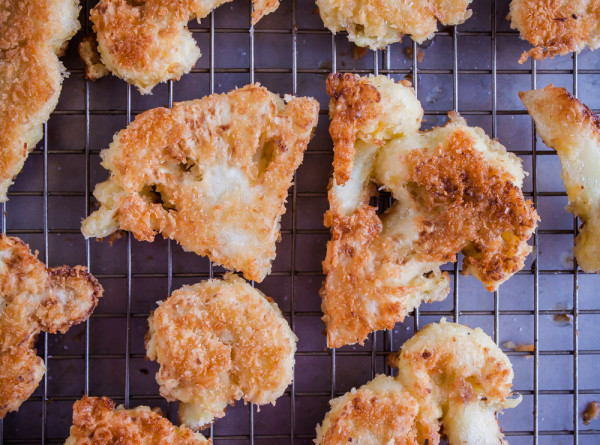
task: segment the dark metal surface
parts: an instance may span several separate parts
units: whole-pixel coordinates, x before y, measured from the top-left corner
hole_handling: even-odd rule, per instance
[[[312,0],[283,0],[280,9],[249,28],[249,2],[235,0],[191,27],[203,54],[193,71],[177,82],[159,85],[151,96],[140,96],[137,91],[112,76],[93,83],[84,80],[75,48],[84,31],[71,41],[65,63],[71,74],[64,85],[59,105],[45,128],[44,139],[30,156],[11,191],[1,219],[2,231],[25,239],[49,265],[86,264],[105,286],[105,297],[89,321],[62,335],[42,335],[37,350],[43,356],[49,370],[37,391],[20,409],[0,422],[0,444],[62,443],[68,434],[72,405],[82,394],[105,395],[129,406],[144,404],[159,406],[176,422],[176,408],[160,398],[154,378],[157,364],[145,360],[143,341],[148,313],[174,289],[224,272],[205,259],[183,251],[176,243],[159,239],[150,245],[126,236],[112,244],[83,240],[79,223],[93,208],[88,198],[96,183],[106,178],[106,172],[99,164],[99,151],[109,145],[113,134],[143,110],[230,89],[256,80],[275,92],[315,96],[321,103],[321,120],[290,193],[273,273],[257,286],[277,301],[299,338],[295,381],[274,407],[235,406],[207,432],[217,443],[310,444],[331,398],[365,383],[378,372],[391,372],[384,359],[388,353],[395,350],[421,326],[445,316],[473,327],[480,326],[499,343],[536,344],[535,353],[508,351],[515,371],[514,389],[524,395],[522,404],[499,417],[510,444],[600,444],[600,420],[584,426],[580,415],[589,401],[599,398],[598,368],[600,364],[600,276],[579,272],[570,254],[577,223],[564,209],[567,202],[557,156],[536,137],[532,123],[516,92],[552,83],[566,87],[596,111],[600,106],[600,53],[589,52],[537,63],[517,64],[520,53],[529,46],[507,24],[508,1],[474,0],[474,16],[461,26],[441,30],[432,42],[419,47],[407,39],[384,50],[354,59],[353,47],[343,35],[334,37],[323,28]],[[456,110],[522,157],[528,176],[523,190],[535,203],[542,220],[533,242],[536,246],[525,267],[495,293],[486,292],[475,278],[459,276],[459,265],[447,266],[452,278],[451,295],[443,302],[423,306],[392,331],[378,332],[363,346],[351,346],[332,351],[325,347],[318,292],[322,279],[321,264],[329,234],[322,225],[332,155],[328,129],[325,77],[332,71],[381,74],[412,79],[426,113],[426,128],[445,123],[447,111]],[[85,10],[81,16],[82,29],[91,29]],[[425,53],[422,62],[418,58],[418,49]],[[570,321],[563,321],[556,315],[567,315]]]

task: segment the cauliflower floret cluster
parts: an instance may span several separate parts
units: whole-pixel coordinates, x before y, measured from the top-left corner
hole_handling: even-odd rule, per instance
[[[330,131],[334,144],[334,173],[329,192],[330,209],[325,216],[325,224],[332,232],[323,266],[326,278],[321,291],[328,346],[335,347],[363,341],[371,331],[390,328],[423,302],[442,301],[449,293],[449,277],[439,269],[444,263],[456,261],[458,252],[464,253],[462,273],[475,275],[490,292],[523,267],[531,248],[527,243],[539,220],[531,201],[525,200],[521,188],[524,175],[520,160],[497,141],[489,138],[482,129],[469,127],[460,116],[451,113],[448,125],[423,132],[419,131],[423,111],[410,85],[382,77],[360,77],[350,74],[331,74],[328,80],[331,122]],[[369,202],[378,194],[376,189],[389,191],[394,201],[384,214]]]
[[[382,445],[386,444],[421,445],[427,440],[430,445],[439,445],[443,433],[448,439],[450,445],[497,445],[505,443],[496,415],[501,409],[514,407],[520,403],[520,398],[510,398],[513,373],[509,359],[480,328],[473,330],[459,324],[442,321],[427,326],[406,342],[397,354],[389,358],[389,364],[399,369],[396,377],[380,375],[367,384],[331,401],[331,409],[317,430],[316,445],[340,445],[350,443],[359,443],[363,445]]]

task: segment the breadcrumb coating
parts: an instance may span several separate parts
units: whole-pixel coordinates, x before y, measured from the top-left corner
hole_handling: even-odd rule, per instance
[[[94,194],[101,207],[83,222],[82,231],[85,236],[103,238],[119,229],[131,231],[138,240],[153,241],[157,232],[178,241],[184,249],[203,255],[228,269],[242,271],[246,279],[260,281],[270,272],[272,262],[275,257],[281,216],[285,211],[285,203],[294,172],[300,164],[318,118],[318,104],[314,99],[285,96],[288,104],[256,83],[221,95],[215,94],[199,100],[177,103],[171,109],[157,108],[142,113],[126,129],[118,132],[108,150],[102,152],[103,166],[110,171],[110,178],[96,187]]]
[[[112,73],[137,87],[142,94],[149,94],[156,84],[170,80],[177,80],[192,69],[201,54],[192,34],[187,28],[188,22],[195,18],[199,21],[209,15],[212,10],[232,0],[101,0],[90,12],[93,28],[97,35],[98,47],[103,62]],[[279,5],[279,0],[253,0],[252,24],[256,24],[262,17],[276,10]]]
[[[358,389],[354,389],[340,397],[330,401],[331,409],[326,415],[321,425],[317,426],[317,436],[315,440],[315,445],[345,445],[351,443],[356,443],[362,445],[417,445],[415,421],[419,410],[419,404],[404,388],[397,380],[390,376],[378,375],[372,381]]]
[[[426,40],[432,38],[437,29],[438,20],[443,26],[457,25],[463,23],[473,14],[469,8],[471,0],[324,0],[317,0],[318,9],[325,26],[335,34],[342,31],[347,31],[349,40],[362,47],[367,46],[373,50],[384,49],[387,45],[401,41],[404,35],[409,35],[416,43],[421,43]]]
[[[149,318],[149,332],[146,340],[147,358],[158,361],[160,369],[156,376],[162,396],[170,401],[179,400],[179,421],[194,429],[205,428],[216,417],[224,417],[226,406],[240,399],[260,405],[274,402],[281,396],[292,380],[297,339],[275,303],[235,274],[226,274],[224,280],[213,279],[179,289],[160,305]]]
[[[64,266],[47,269],[20,239],[2,234],[0,238],[0,419],[9,412],[18,410],[20,406],[35,390],[44,374],[45,366],[42,358],[38,357],[33,347],[38,334],[42,331],[50,333],[65,332],[73,325],[85,321],[96,307],[98,299],[102,296],[103,290],[98,281],[81,266],[72,267]]]
[[[84,396],[81,400],[76,401],[73,407],[73,425],[70,430],[70,434],[64,445],[118,445],[122,444],[153,445],[171,444],[184,445],[209,445],[213,443],[200,434],[194,432],[185,426],[179,427],[174,425],[167,419],[163,417],[159,408],[156,413],[147,406],[141,406],[127,410],[121,405],[115,408],[115,403],[107,397],[100,398]]]
[[[541,60],[559,55],[564,55],[572,51],[579,52],[588,46],[592,51],[600,46],[600,0],[512,0],[508,18],[511,22],[511,28],[519,30],[522,38],[530,42],[533,48],[523,53],[518,62],[523,63],[530,57],[537,60]]]
[[[78,15],[80,9],[78,0],[0,0],[0,202],[6,201],[8,188],[22,168],[29,153],[41,139],[43,134],[43,124],[48,120],[58,101],[65,72],[64,67],[58,58],[66,43],[79,29]]]
[[[354,443],[369,445],[405,444],[412,445],[428,443],[432,445],[439,444],[443,433],[451,445],[495,445],[506,444],[496,417],[501,409],[514,407],[520,403],[521,397],[510,399],[513,375],[512,366],[508,358],[496,345],[490,337],[478,328],[474,330],[456,323],[447,323],[443,318],[440,323],[434,323],[427,326],[406,342],[398,353],[389,356],[388,363],[399,370],[396,377],[380,375],[364,386],[330,402],[332,407],[325,417],[322,426],[317,427],[316,445],[328,445]]]
[[[332,137],[334,141],[334,175],[329,192],[330,209],[325,216],[325,223],[332,233],[323,267],[326,278],[321,291],[328,346],[335,347],[363,341],[371,331],[391,328],[422,302],[442,301],[449,292],[449,277],[439,269],[446,262],[456,262],[456,253],[464,253],[462,273],[475,275],[490,292],[523,267],[525,258],[532,248],[527,243],[536,226],[538,218],[531,202],[524,199],[521,189],[524,173],[519,159],[478,128],[468,127],[463,119],[452,113],[446,126],[425,132],[417,131],[423,112],[410,87],[386,80],[388,92],[378,95],[363,84],[377,85],[372,77],[359,79],[349,73],[329,76],[330,91],[336,92],[332,97]],[[369,204],[371,197],[378,195],[374,186],[390,192],[396,202],[382,215],[377,215],[377,208]],[[366,119],[357,119],[344,106],[357,110],[361,108],[361,91],[366,91],[366,100],[372,113],[357,113]],[[345,182],[338,183],[338,176],[343,180],[349,168],[351,173]],[[389,109],[408,114],[404,118]],[[390,126],[388,116],[394,116],[395,122]],[[378,109],[389,111],[379,115]],[[371,103],[379,100],[377,108]],[[353,136],[358,139],[352,147]]]
[[[546,88],[518,93],[536,125],[536,130],[546,145],[556,150],[562,165],[562,177],[568,197],[569,204],[567,210],[581,219],[579,233],[575,239],[574,254],[581,269],[587,272],[600,272],[600,120],[594,112],[563,88],[550,85]]]

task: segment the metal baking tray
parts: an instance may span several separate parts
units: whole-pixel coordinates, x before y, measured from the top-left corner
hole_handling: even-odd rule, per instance
[[[24,238],[50,266],[86,264],[105,287],[105,296],[88,322],[74,327],[65,335],[40,335],[37,352],[45,358],[48,370],[36,393],[0,423],[0,444],[62,443],[69,433],[73,402],[85,393],[108,396],[128,406],[157,405],[176,423],[177,408],[160,397],[154,377],[157,365],[145,359],[143,341],[149,312],[175,288],[221,274],[222,269],[160,237],[153,243],[142,243],[127,235],[113,243],[84,240],[79,223],[93,208],[92,190],[108,174],[99,164],[99,151],[108,146],[114,133],[146,109],[229,90],[255,80],[275,92],[315,96],[321,103],[321,120],[290,192],[273,273],[257,286],[277,301],[299,338],[294,383],[275,406],[258,407],[238,403],[207,432],[217,444],[310,444],[332,398],[368,381],[377,373],[390,372],[385,355],[398,349],[419,327],[444,317],[473,327],[480,326],[499,343],[536,344],[535,352],[507,351],[515,369],[514,389],[524,395],[522,404],[499,417],[510,444],[600,444],[600,420],[584,426],[581,415],[588,402],[600,398],[600,276],[577,271],[571,251],[578,222],[564,208],[567,202],[557,156],[535,136],[532,123],[516,93],[551,83],[566,87],[596,111],[600,108],[600,54],[587,51],[542,62],[517,63],[520,53],[529,47],[506,22],[509,1],[477,0],[472,5],[475,14],[463,25],[439,30],[434,40],[418,47],[407,38],[383,51],[360,54],[344,35],[332,36],[323,26],[312,0],[283,0],[278,10],[262,19],[256,27],[249,27],[250,2],[235,0],[215,10],[208,19],[189,23],[203,54],[193,71],[177,81],[155,87],[153,95],[143,96],[114,76],[94,82],[85,81],[76,48],[81,37],[92,29],[87,15],[94,2],[82,2],[81,31],[70,43],[64,62],[71,74],[65,81],[58,107],[46,125],[44,139],[30,156],[10,193],[1,216],[2,231]],[[542,220],[533,239],[535,247],[524,268],[494,293],[486,292],[475,278],[459,276],[459,266],[447,266],[452,277],[451,292],[444,302],[424,305],[392,331],[377,332],[362,346],[345,347],[335,351],[326,349],[318,291],[323,278],[321,266],[329,233],[321,223],[327,204],[326,189],[331,171],[332,144],[329,138],[325,78],[331,71],[385,74],[397,79],[410,78],[426,111],[425,127],[444,124],[448,110],[459,111],[471,125],[478,125],[522,158],[528,174],[523,191],[534,201]]]

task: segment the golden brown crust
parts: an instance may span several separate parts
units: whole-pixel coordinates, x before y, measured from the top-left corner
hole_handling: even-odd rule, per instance
[[[522,38],[530,42],[534,47],[521,55],[519,63],[524,63],[530,56],[537,60],[566,54],[572,51],[580,51],[586,46],[593,50],[600,45],[600,0],[512,0],[510,7],[510,13],[511,27],[519,30]]]
[[[390,377],[378,376],[379,382],[384,388],[375,388],[373,382],[332,401],[332,407],[318,431],[316,443],[320,445],[346,445],[350,443],[358,443],[368,445],[383,444],[406,445],[417,445],[415,421],[418,411],[418,403],[414,398]]]
[[[79,26],[77,18],[79,8],[77,0],[21,0],[0,0],[0,201],[6,201],[8,188],[22,167],[28,154],[42,137],[42,124],[47,121],[57,102],[60,93],[64,69],[57,56],[62,46],[77,30]]]
[[[203,444],[210,445],[211,441],[196,433],[184,426],[179,427],[174,425],[160,414],[145,406],[139,406],[133,409],[125,410],[121,405],[115,409],[115,403],[110,399],[106,397],[101,398],[84,396],[81,400],[76,401],[73,408],[73,425],[70,430],[70,435],[64,445],[116,445],[120,444],[137,445],[154,445],[167,444],[198,445]]]
[[[137,239],[151,241],[157,233],[176,240],[187,250],[203,255],[231,270],[241,270],[248,279],[262,281],[270,270],[275,254],[275,244],[279,237],[279,221],[285,210],[285,202],[294,172],[300,164],[318,118],[318,103],[312,98],[290,98],[286,106],[277,96],[256,84],[219,95],[212,95],[203,99],[175,104],[172,109],[158,108],[144,112],[124,130],[117,134],[109,149],[103,152],[103,165],[112,172],[109,180],[97,186],[95,194],[102,207],[84,222],[82,230],[86,236],[105,237],[120,228],[131,231]]]
[[[96,306],[98,299],[102,296],[103,290],[99,282],[80,265],[73,268],[66,266],[48,269],[30,251],[27,245],[17,238],[0,235],[0,317],[0,419],[8,412],[17,410],[22,402],[28,398],[37,386],[45,370],[43,360],[36,356],[33,344],[40,331],[52,333],[65,332],[73,325],[86,320]]]
[[[240,399],[257,404],[274,403],[292,381],[296,337],[291,330],[275,304],[267,300],[264,295],[237,276],[228,273],[223,281],[215,279],[184,287],[176,291],[157,308],[149,319],[150,330],[146,340],[147,354],[150,359],[159,361],[160,369],[156,376],[162,395],[169,400],[180,400],[180,421],[195,429],[205,427],[216,417],[222,417],[226,406]]]
[[[423,230],[414,246],[414,253],[419,260],[427,262],[455,262],[457,253],[468,247],[468,252],[463,261],[463,274],[470,269],[477,270],[480,281],[492,283],[505,281],[508,277],[523,268],[526,254],[520,251],[520,244],[529,239],[539,219],[531,201],[525,200],[521,189],[513,184],[510,177],[496,166],[489,164],[481,153],[473,147],[474,139],[460,128],[448,136],[443,152],[432,156],[421,149],[414,149],[407,157],[406,161],[412,173],[408,179],[412,195],[424,206]],[[428,221],[436,227],[430,231]]]
[[[212,10],[232,0],[142,0],[138,1],[124,0],[102,0],[91,10],[90,15],[98,40],[100,54],[105,65],[114,74],[139,88],[143,94],[149,93],[156,84],[172,79],[177,80],[184,74],[190,71],[200,56],[200,51],[187,27],[187,23],[195,18],[199,21],[209,15]],[[279,6],[279,0],[253,0],[254,7],[252,14],[252,24],[256,24],[263,16],[272,12]]]
[[[488,290],[495,290],[497,286],[523,267],[525,258],[531,249],[526,243],[537,226],[538,217],[531,202],[525,200],[520,188],[523,173],[519,161],[498,143],[489,139],[480,129],[467,127],[463,119],[454,114],[448,126],[421,133],[416,129],[394,134],[384,140],[374,140],[364,133],[365,124],[359,111],[353,123],[353,110],[343,110],[345,105],[334,96],[335,106],[331,108],[335,134],[342,134],[346,124],[350,137],[335,139],[334,153],[347,161],[336,164],[329,195],[330,209],[325,216],[325,225],[331,229],[332,236],[323,265],[326,278],[321,291],[328,346],[335,347],[362,341],[374,330],[390,329],[423,301],[439,301],[448,294],[448,276],[438,268],[447,261],[456,261],[456,253],[464,252],[463,273],[473,273]],[[371,182],[390,191],[396,201],[384,215],[377,215],[377,209],[369,205],[370,198],[376,194]],[[367,94],[367,104],[375,95],[348,77],[344,96],[353,98],[348,108],[361,103],[360,94]],[[381,101],[383,108],[372,114],[375,125],[371,122],[367,125],[385,134],[384,128],[390,124],[382,118],[389,103]],[[345,172],[349,163],[352,169],[345,183],[337,183],[338,166]],[[335,95],[339,89],[329,88],[329,92]],[[360,139],[351,145],[351,137]],[[415,112],[412,106],[404,112]],[[393,85],[400,91],[403,86]]]
[[[78,49],[79,54],[84,64],[84,78],[94,81],[109,74],[108,70],[101,61],[97,48],[97,43],[95,35],[91,34],[84,37],[79,44]]]

